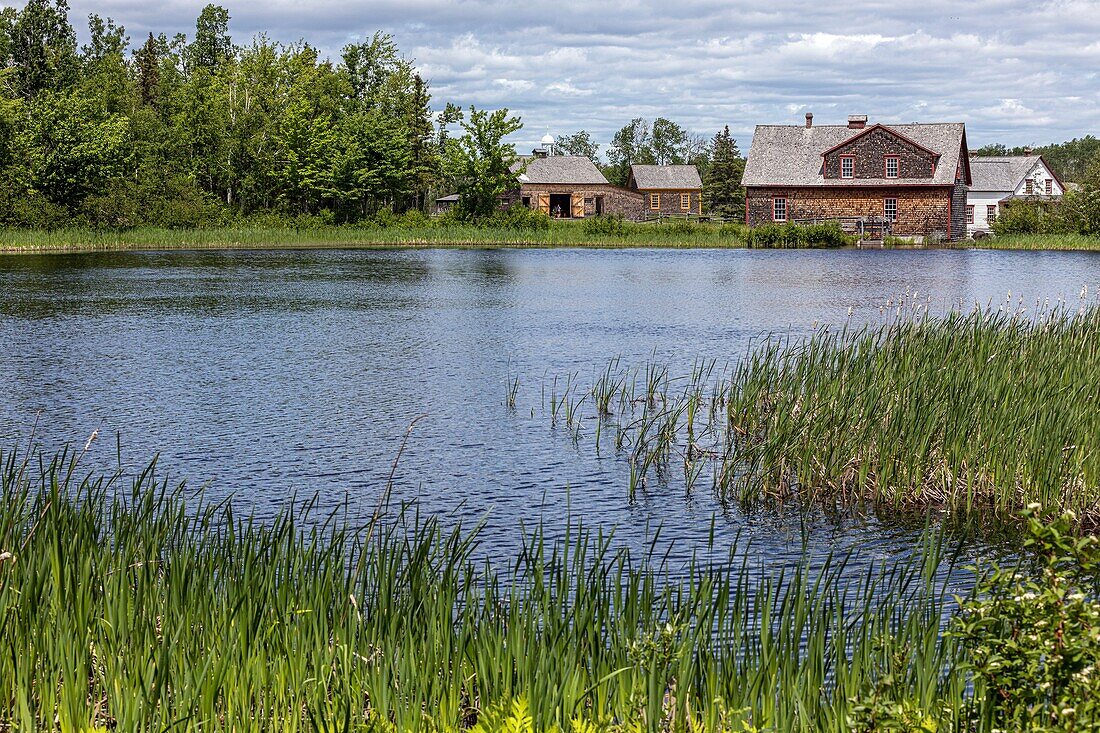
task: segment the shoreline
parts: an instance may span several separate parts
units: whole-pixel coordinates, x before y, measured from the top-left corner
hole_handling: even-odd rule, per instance
[[[0,255],[84,254],[106,252],[236,251],[429,249],[434,248],[465,249],[501,248],[506,249],[555,249],[559,248],[596,249],[752,249],[739,237],[728,234],[717,225],[697,224],[697,231],[688,233],[664,230],[659,225],[636,229],[623,236],[604,236],[587,234],[577,226],[567,224],[547,230],[526,232],[489,229],[414,230],[361,228],[344,229],[336,227],[313,230],[262,228],[177,230],[139,229],[123,232],[98,232],[91,230],[25,231],[0,231]],[[866,249],[909,250],[996,250],[1085,252],[1100,251],[1100,239],[1076,235],[1019,235],[1007,237],[939,244],[871,245]],[[859,249],[858,245],[848,245],[837,249]]]

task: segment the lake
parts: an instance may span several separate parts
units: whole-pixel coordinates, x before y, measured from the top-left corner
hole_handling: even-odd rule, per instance
[[[0,257],[0,445],[6,450],[31,438],[49,451],[67,443],[81,448],[94,430],[99,436],[82,465],[109,471],[116,463],[116,435],[120,436],[123,465],[134,470],[159,452],[161,472],[219,499],[231,494],[240,507],[267,518],[294,497],[318,495],[321,509],[347,503],[355,514],[370,515],[382,493],[408,423],[420,414],[395,474],[393,496],[449,524],[484,522],[482,547],[491,557],[511,557],[524,532],[541,523],[557,537],[570,519],[615,531],[618,544],[641,550],[652,541],[672,558],[685,558],[713,537],[720,548],[739,536],[750,540],[753,563],[784,565],[801,555],[804,539],[814,554],[854,551],[860,564],[907,553],[920,530],[913,522],[869,516],[755,512],[749,515],[718,502],[705,488],[689,492],[676,482],[653,482],[631,501],[626,463],[611,451],[601,455],[550,424],[545,398],[553,379],[574,375],[587,387],[612,357],[637,368],[653,360],[685,375],[698,358],[733,365],[759,337],[772,333],[807,334],[822,324],[879,323],[904,295],[927,303],[932,313],[984,304],[1037,305],[1094,301],[1100,286],[1100,254],[1061,252],[659,250],[419,249],[129,253]],[[519,378],[515,410],[505,406],[511,378]]]

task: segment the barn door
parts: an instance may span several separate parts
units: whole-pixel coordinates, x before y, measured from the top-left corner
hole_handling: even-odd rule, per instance
[[[575,218],[584,218],[585,214],[585,200],[583,195],[573,194],[571,199],[572,217]]]
[[[550,211],[550,195],[547,193],[538,193],[538,209],[549,216]]]

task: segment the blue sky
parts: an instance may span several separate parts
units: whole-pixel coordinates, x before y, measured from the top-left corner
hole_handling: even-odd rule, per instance
[[[327,53],[377,30],[389,32],[430,81],[435,106],[447,101],[490,108],[506,106],[523,117],[525,128],[515,139],[521,149],[532,145],[548,130],[556,135],[586,128],[603,144],[631,117],[665,116],[707,137],[727,123],[746,151],[754,124],[801,123],[808,110],[819,124],[843,122],[849,114],[866,114],[880,122],[965,121],[970,143],[1042,144],[1100,132],[1100,0],[1037,1],[1033,0],[818,2],[718,2],[714,0],[626,0],[617,3],[571,0],[504,2],[481,0],[382,0],[377,2],[260,0],[223,1],[231,11],[234,40],[244,42],[260,30],[279,40],[306,39]],[[114,17],[137,40],[149,31],[190,33],[203,1],[71,0],[73,23],[83,30],[88,12]]]

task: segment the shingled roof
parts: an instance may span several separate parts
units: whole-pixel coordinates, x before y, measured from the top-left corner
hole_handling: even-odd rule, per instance
[[[855,179],[825,178],[823,174],[823,153],[859,135],[867,133],[869,129],[854,130],[845,125],[760,125],[756,127],[743,178],[744,186],[820,186],[841,187],[864,186],[871,182],[894,186],[915,185],[953,185],[960,154],[965,150],[965,128],[963,123],[927,123],[917,124],[880,125],[885,129],[896,133],[939,155],[933,179]]]
[[[970,163],[972,174],[971,190],[982,191],[1014,191],[1041,160],[1039,155],[1022,156],[971,157]]]
[[[636,189],[702,189],[702,184],[696,165],[642,165],[636,164],[631,166],[631,170]]]
[[[583,156],[550,156],[525,158],[511,167],[513,171],[518,171],[525,162],[527,169],[518,175],[518,179],[521,184],[574,184],[581,185],[608,184],[607,180],[591,160]]]

